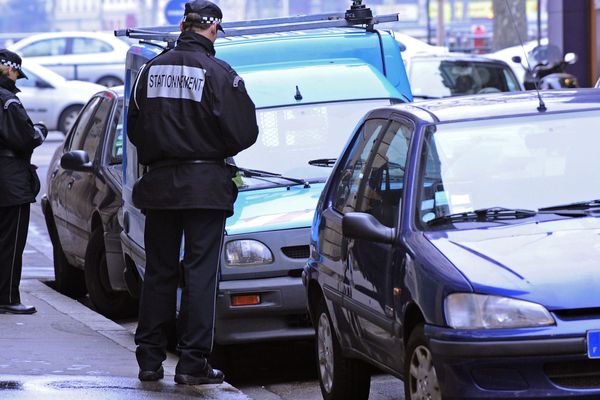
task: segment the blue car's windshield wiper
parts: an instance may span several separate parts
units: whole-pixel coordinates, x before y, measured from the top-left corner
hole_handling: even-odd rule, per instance
[[[309,182],[303,179],[283,176],[280,174],[265,171],[250,169],[235,166],[241,172],[243,176],[248,177],[277,178],[282,179],[302,185],[306,188],[310,188]]]
[[[540,212],[550,211],[575,210],[575,211],[580,210],[580,211],[587,210],[595,208],[600,208],[600,198],[591,200],[576,202],[553,206],[538,208]]]
[[[501,207],[491,207],[470,211],[440,216],[427,221],[427,225],[431,226],[457,222],[485,222],[499,220],[526,218],[535,216],[537,212],[533,210],[521,209],[513,209]]]

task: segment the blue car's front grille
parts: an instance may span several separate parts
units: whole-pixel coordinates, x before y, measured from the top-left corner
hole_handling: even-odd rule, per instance
[[[563,310],[555,310],[554,313],[557,317],[563,320],[575,320],[579,319],[600,318],[600,308],[596,307],[594,308],[571,309]]]
[[[564,388],[581,389],[585,389],[600,388],[600,360],[579,360],[572,361],[548,363],[544,365],[544,371],[550,380],[555,384]]]

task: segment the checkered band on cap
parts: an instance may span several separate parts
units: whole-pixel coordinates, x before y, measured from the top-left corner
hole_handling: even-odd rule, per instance
[[[1,59],[0,58],[0,63],[1,65],[5,65],[11,67],[16,70],[21,70],[21,65],[18,64],[7,60]]]
[[[200,22],[208,23],[215,24],[213,23],[219,24],[221,23],[221,19],[215,17],[201,16],[199,18]],[[186,16],[188,15],[184,16],[183,21],[185,22],[188,16]],[[197,21],[197,19],[193,19],[196,21]]]

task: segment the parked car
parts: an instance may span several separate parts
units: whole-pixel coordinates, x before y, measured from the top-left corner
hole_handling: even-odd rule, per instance
[[[48,167],[47,184],[47,193],[42,196],[41,204],[54,253],[55,286],[62,293],[78,297],[88,292],[91,302],[99,312],[109,317],[121,317],[135,314],[136,303],[127,292],[123,274],[124,266],[120,241],[121,228],[118,221],[118,214],[121,204],[123,133],[123,86],[97,92],[86,104],[62,145],[57,148]]]
[[[104,89],[102,85],[79,81],[67,81],[63,77],[44,67],[36,64],[28,60],[24,60],[22,66],[23,70],[29,79],[20,79],[17,84],[21,92],[17,94],[33,122],[43,122],[49,130],[58,130],[66,134],[76,119],[83,105],[97,92]]]
[[[111,34],[100,32],[72,31],[74,32],[54,32],[35,34],[20,40],[9,47],[10,50],[18,53],[24,58],[47,67],[67,79],[88,81],[109,87],[124,84],[124,70],[125,56],[129,47],[127,43]]]
[[[502,60],[508,64],[512,69],[520,83],[524,85],[527,73],[526,68],[527,68],[526,61],[528,58],[531,51],[539,45],[548,45],[549,43],[548,38],[542,38],[539,42],[536,40],[529,41],[524,43],[523,46],[519,45],[509,47],[493,52],[484,54],[485,57]],[[523,62],[521,63],[513,61],[514,57],[520,57]],[[532,64],[530,68],[534,68]]]
[[[262,32],[260,27],[248,34],[236,35],[234,26],[222,24],[228,36],[215,41],[217,56],[228,62],[240,75],[257,108],[259,135],[256,144],[233,158],[242,175],[238,180],[240,192],[234,206],[234,215],[227,219],[221,261],[216,320],[215,342],[220,345],[261,341],[313,338],[314,333],[308,318],[300,275],[309,253],[309,230],[317,199],[330,170],[327,161],[342,150],[351,128],[372,107],[406,101],[412,98],[398,44],[388,32],[361,27],[327,27],[334,20],[324,19],[323,29],[300,30],[292,17],[293,30],[282,25],[278,34]],[[126,139],[124,158],[122,241],[127,268],[126,277],[131,292],[137,292],[145,273],[144,216],[132,203],[132,187],[145,169],[138,162],[135,146]],[[164,50],[155,40],[165,40],[165,32],[140,28],[141,43],[132,46],[127,58],[127,82],[134,82],[138,69],[148,60]],[[126,83],[126,105],[129,91]],[[320,21],[310,21],[312,27]]]
[[[366,114],[338,159],[319,200],[311,231],[311,253],[303,274],[310,313],[317,335],[318,376],[324,399],[368,399],[372,366],[403,379],[406,399],[529,399],[600,398],[600,293],[600,178],[597,172],[600,162],[596,154],[600,139],[594,127],[600,125],[600,93],[594,89],[567,90],[542,92],[540,101],[535,92],[490,94],[377,108]]]
[[[432,54],[424,53],[417,53],[404,58],[411,87],[415,99],[431,99],[482,93],[505,92],[520,91],[524,89],[509,66],[505,62],[471,54],[453,53],[448,52]]]

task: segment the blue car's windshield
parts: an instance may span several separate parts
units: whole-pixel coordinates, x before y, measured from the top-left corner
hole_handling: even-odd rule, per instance
[[[339,155],[358,122],[369,109],[391,104],[389,99],[325,103],[281,107],[257,110],[257,119],[259,127],[259,135],[256,143],[248,149],[235,156],[235,162],[239,167],[270,172],[311,181],[325,180],[332,169],[307,164],[311,160],[325,158],[334,158]]]
[[[596,110],[558,114],[541,114],[530,116],[454,123],[437,125],[428,136],[422,154],[421,184],[419,202],[419,217],[422,223],[448,215],[498,207],[521,210],[532,210],[577,202],[600,199],[600,157],[596,154],[600,144],[600,136],[596,130],[600,123],[600,113]]]

